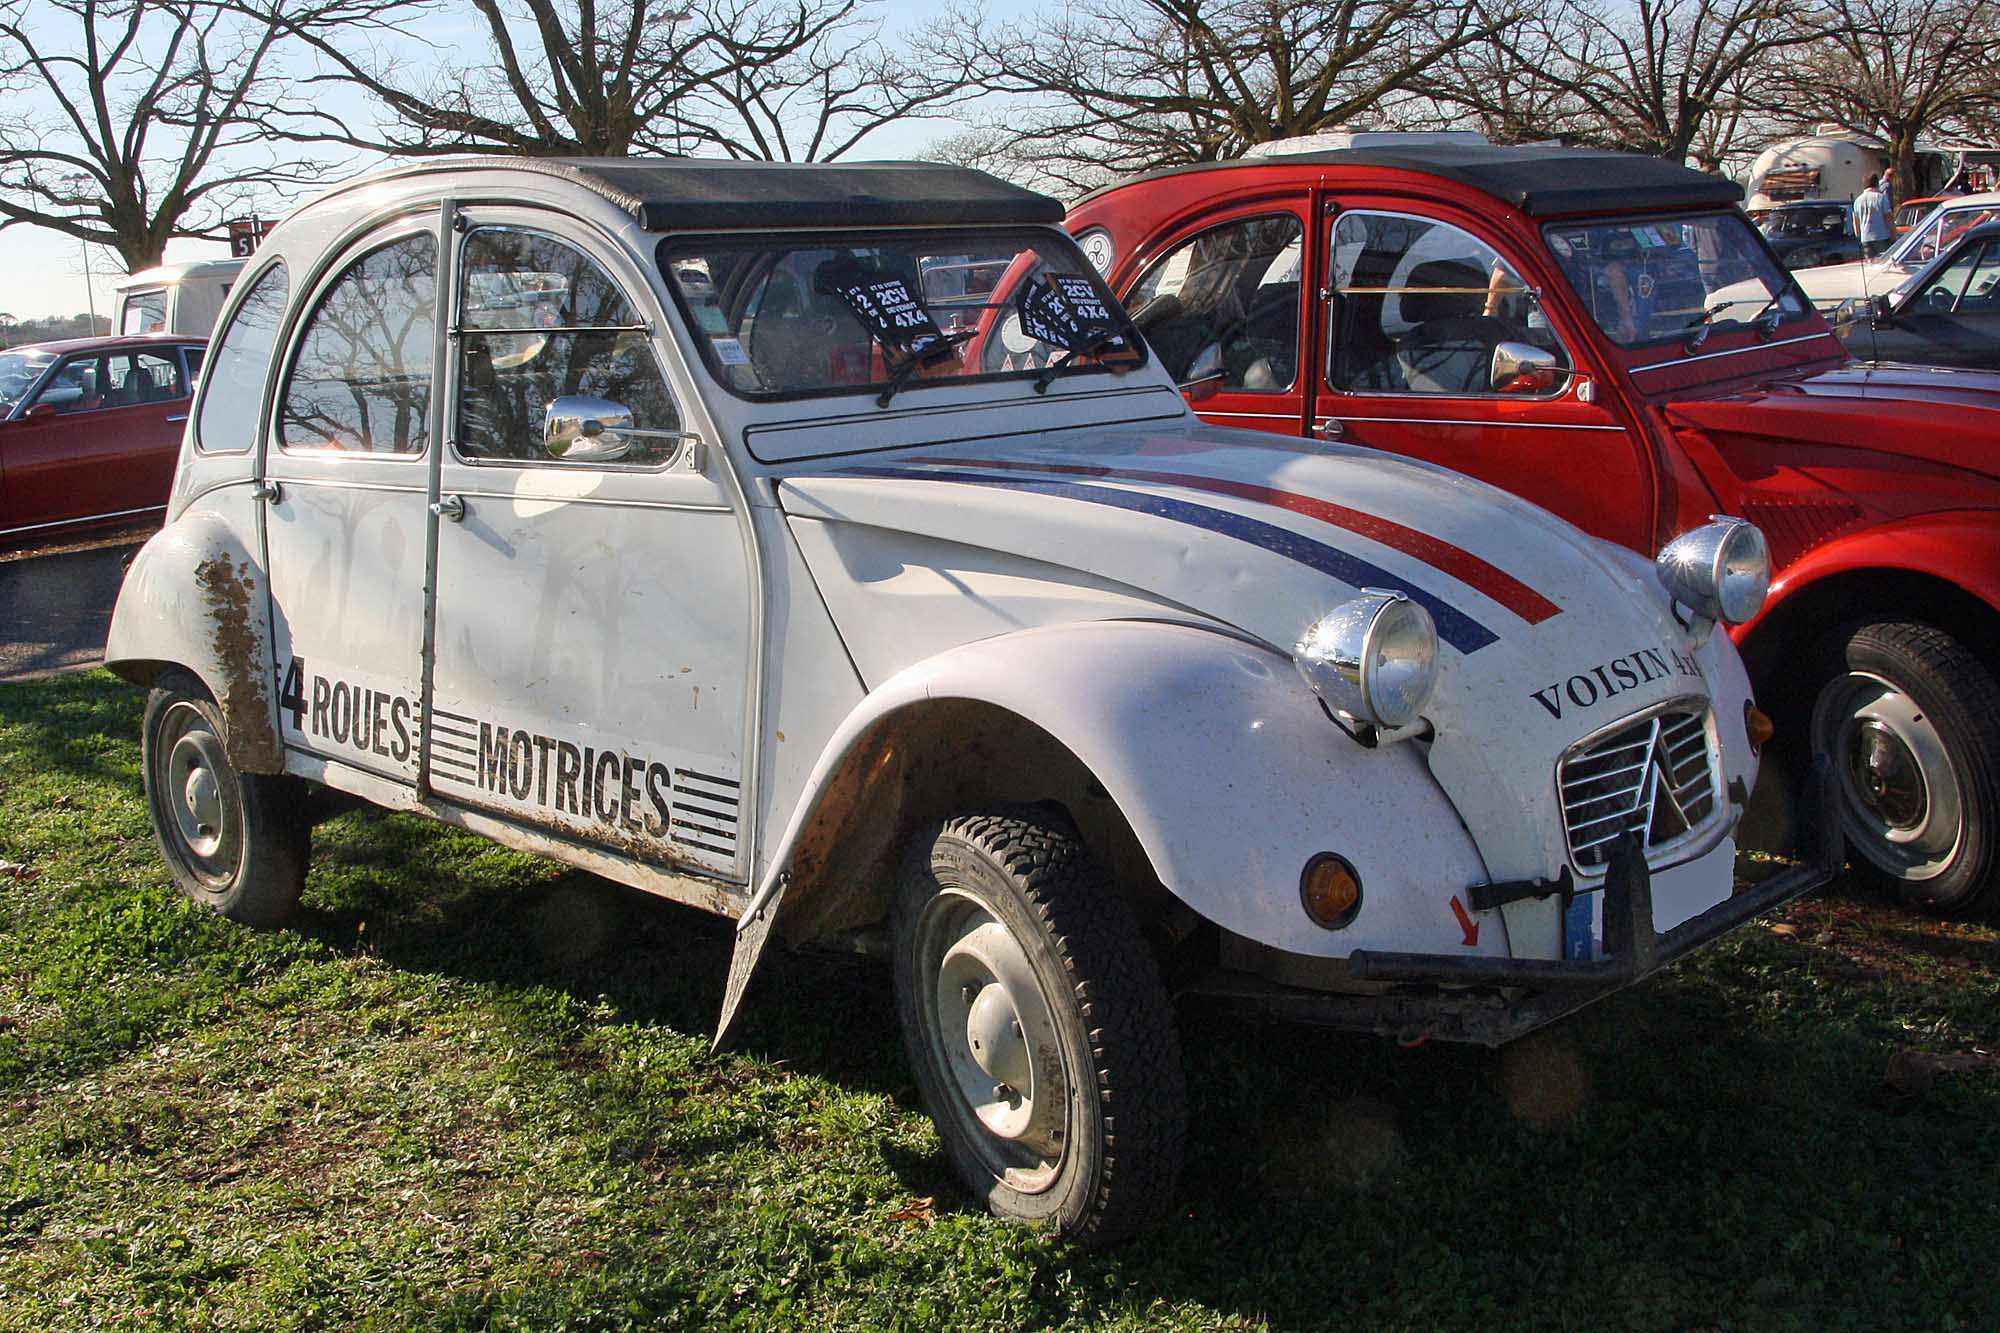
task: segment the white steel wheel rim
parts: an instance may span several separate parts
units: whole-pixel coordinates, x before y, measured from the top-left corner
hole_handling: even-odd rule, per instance
[[[1956,857],[1964,839],[1963,797],[1946,743],[1923,708],[1891,681],[1871,673],[1851,672],[1829,683],[1816,701],[1813,722],[1815,748],[1830,758],[1841,794],[1842,819],[1852,845],[1875,866],[1905,881],[1923,881],[1946,872]]]
[[[204,885],[217,891],[231,887],[239,863],[243,841],[243,819],[240,789],[221,742],[204,714],[190,703],[176,703],[162,720],[159,736],[157,787],[168,817],[167,824],[185,866]]]
[[[1045,1190],[1057,1180],[1064,1161],[1072,1085],[1050,1003],[1019,940],[977,900],[947,888],[925,905],[917,923],[916,986],[924,1039],[943,1085],[947,1114],[993,1178],[1024,1194]]]

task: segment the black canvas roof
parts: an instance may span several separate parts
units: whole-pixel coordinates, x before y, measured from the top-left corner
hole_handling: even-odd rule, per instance
[[[1602,150],[1556,146],[1507,147],[1481,144],[1418,143],[1407,146],[1379,146],[1257,157],[1168,169],[1135,179],[1223,168],[1293,168],[1297,166],[1395,168],[1437,176],[1483,191],[1536,217],[1691,206],[1725,207],[1741,200],[1742,188],[1734,182],[1655,157]]]
[[[662,158],[492,158],[454,159],[450,165],[530,171],[574,180],[628,210],[647,231],[774,227],[1060,223],[1065,209],[1058,201],[972,169],[917,162],[803,164]]]

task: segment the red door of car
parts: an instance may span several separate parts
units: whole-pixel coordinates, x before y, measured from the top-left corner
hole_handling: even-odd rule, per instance
[[[66,358],[19,419],[0,427],[0,530],[16,534],[112,517],[140,518],[165,507],[188,405],[188,387],[177,347],[153,350],[81,353]]]
[[[1478,223],[1409,201],[1329,200],[1315,233],[1325,244],[1316,269],[1316,284],[1328,294],[1311,376],[1310,433],[1436,462],[1520,494],[1594,534],[1643,551],[1653,543],[1655,483],[1647,451],[1607,403],[1606,385],[1587,360],[1588,348],[1574,328],[1565,328],[1557,289],[1540,290],[1561,276],[1540,271],[1474,230]],[[1495,382],[1496,358],[1514,369]]]
[[[1189,395],[1201,417],[1219,424],[1265,430],[1296,436],[1303,431],[1311,376],[1303,333],[1308,308],[1305,275],[1309,197],[1303,192],[1214,212],[1164,238],[1121,295],[1128,312],[1165,368],[1180,382],[1193,384]]]

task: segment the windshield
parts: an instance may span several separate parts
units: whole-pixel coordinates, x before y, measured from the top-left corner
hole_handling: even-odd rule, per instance
[[[1557,223],[1544,229],[1548,245],[1563,273],[1604,335],[1621,347],[1633,348],[1686,340],[1699,329],[1724,332],[1773,315],[1784,318],[1806,315],[1811,307],[1742,216],[1733,212],[1661,220]]]
[[[1775,209],[1765,216],[1760,225],[1766,235],[1772,237],[1806,237],[1837,236],[1843,234],[1846,211],[1841,205],[1820,207]]]
[[[711,370],[731,391],[754,400],[875,391],[883,405],[903,384],[972,379],[1033,379],[1043,388],[1056,374],[1125,371],[1143,359],[1143,342],[1132,332],[1123,311],[1073,245],[1049,232],[986,230],[956,233],[930,232],[829,237],[817,235],[673,238],[663,244],[660,260]]]
[[[52,354],[31,352],[0,352],[0,416],[7,414],[15,407],[56,358]]]

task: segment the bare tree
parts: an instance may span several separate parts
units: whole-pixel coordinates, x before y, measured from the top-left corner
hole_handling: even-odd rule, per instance
[[[1425,71],[1444,56],[1488,38],[1510,13],[1428,0],[1335,0],[1331,4],[1286,0],[1082,0],[1014,23],[988,24],[975,10],[963,9],[932,24],[915,43],[925,58],[968,72],[980,90],[1021,99],[977,133],[946,145],[956,157],[1010,163],[1017,171],[1074,191],[1113,174],[1235,155],[1250,145],[1326,130],[1362,116],[1376,116],[1422,87]]]
[[[2000,0],[1830,0],[1828,35],[1808,50],[1783,88],[1789,99],[1813,108],[1817,119],[1883,139],[1897,174],[1897,198],[1907,198],[1914,183],[1915,151],[1919,138],[1943,130],[1973,128],[2000,123]]]
[[[1466,57],[1477,65],[1440,96],[1460,103],[1508,138],[1555,134],[1575,141],[1644,152],[1715,168],[1731,150],[1746,115],[1761,104],[1757,83],[1825,31],[1824,15],[1807,0],[1547,0],[1524,11],[1519,22],[1501,27],[1489,48]]]
[[[37,225],[116,250],[130,271],[156,264],[172,238],[217,235],[228,208],[274,185],[305,182],[322,174],[310,163],[280,159],[257,146],[266,136],[253,102],[276,42],[277,26],[246,12],[190,0],[8,0],[0,5],[0,88],[7,95],[0,116],[0,226]]]
[[[486,48],[474,57],[411,61],[412,33],[430,13],[457,12],[449,0],[334,0],[341,11],[320,10],[292,29],[318,55],[320,71],[302,81],[301,93],[272,109],[290,123],[289,135],[409,156],[493,150],[536,155],[714,154],[761,160],[824,160],[838,157],[880,125],[933,111],[957,91],[951,79],[921,74],[897,62],[882,44],[871,0],[471,0]],[[364,92],[386,116],[381,126],[359,125],[324,107],[321,93],[330,85],[350,85]]]

